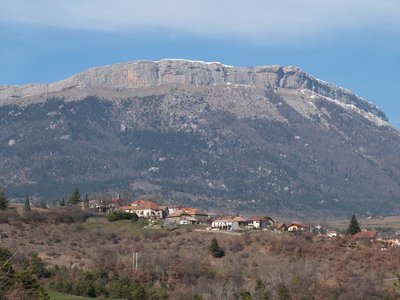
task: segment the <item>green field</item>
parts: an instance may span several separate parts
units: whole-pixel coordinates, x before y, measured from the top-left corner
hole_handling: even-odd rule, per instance
[[[144,234],[142,233],[150,230],[148,229],[144,229],[145,226],[148,225],[148,221],[144,219],[139,219],[136,223],[129,220],[121,220],[113,222],[109,222],[106,218],[102,217],[96,217],[94,218],[92,217],[87,219],[83,225],[86,229],[93,230],[100,227],[105,228],[115,229],[119,232],[126,232],[138,234]]]

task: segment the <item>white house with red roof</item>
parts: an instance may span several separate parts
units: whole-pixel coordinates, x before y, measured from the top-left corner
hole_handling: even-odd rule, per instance
[[[127,212],[134,213],[136,213],[139,217],[144,218],[149,218],[162,219],[166,217],[166,212],[163,208],[153,201],[151,200],[145,200],[141,199],[134,202],[130,205],[121,207],[120,210]]]
[[[310,226],[305,224],[303,224],[299,222],[293,222],[287,227],[287,231],[292,232],[302,231],[305,232],[310,231]]]

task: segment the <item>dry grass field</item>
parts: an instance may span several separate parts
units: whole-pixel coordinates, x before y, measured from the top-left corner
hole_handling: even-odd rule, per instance
[[[59,293],[53,292],[49,292],[50,300],[88,300],[92,299],[92,298],[77,296],[70,295],[66,295]]]
[[[12,251],[23,245],[18,256],[28,256],[36,252],[49,268],[56,265],[66,267],[65,271],[73,274],[79,269],[83,272],[104,271],[109,277],[129,278],[146,286],[165,291],[167,296],[149,296],[148,299],[265,299],[266,294],[271,299],[284,299],[285,293],[291,297],[286,299],[384,299],[395,299],[400,295],[394,283],[396,274],[400,271],[400,250],[395,248],[382,251],[379,245],[359,245],[354,248],[345,247],[346,240],[319,240],[307,235],[294,235],[289,233],[257,232],[240,235],[223,234],[214,232],[196,231],[191,226],[184,226],[172,231],[161,229],[144,229],[144,222],[120,221],[110,223],[103,217],[92,217],[82,222],[63,223],[46,220],[27,222],[21,219],[9,219],[0,223],[1,246]],[[212,257],[208,249],[211,240],[215,235],[226,256],[220,258]],[[138,268],[134,269],[132,265],[132,252],[139,252]],[[50,280],[43,283],[51,290]],[[71,275],[71,281],[78,275]]]
[[[388,217],[375,217],[360,219],[358,219],[359,222],[361,227],[365,229],[391,228],[396,232],[400,232],[400,216],[390,216]],[[330,222],[330,225],[338,229],[344,230],[348,227],[349,223],[349,220],[340,220],[338,221],[334,221]]]

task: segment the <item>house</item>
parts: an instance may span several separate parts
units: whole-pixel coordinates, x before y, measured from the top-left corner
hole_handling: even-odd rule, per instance
[[[198,224],[201,222],[195,218],[194,218],[187,212],[182,210],[178,210],[167,216],[165,224],[171,225],[172,224],[177,225],[181,225]]]
[[[143,199],[133,202],[131,205],[122,207],[119,209],[126,212],[135,213],[140,217],[143,218],[161,219],[165,218],[167,214],[163,208],[156,203],[150,200],[142,200]]]
[[[378,231],[374,230],[369,230],[371,231],[363,230],[365,231],[361,231],[353,235],[352,238],[362,242],[374,242],[376,239],[378,235]]]
[[[280,222],[276,222],[275,224],[274,222],[273,228],[274,226],[274,230],[279,231],[287,231],[288,226],[284,223]]]
[[[248,220],[245,218],[241,216],[237,216],[232,219],[232,225],[231,230],[238,230],[251,229],[248,226]]]
[[[212,223],[212,229],[215,230],[232,230],[233,220],[235,218],[231,217],[222,217],[224,218],[215,219]]]
[[[251,229],[261,230],[265,230],[268,228],[269,228],[273,227],[274,223],[274,221],[272,218],[265,216],[255,216],[247,218],[248,226]]]
[[[169,210],[168,206],[164,205],[161,205],[159,206],[160,208],[164,213],[164,218],[168,216],[169,214]]]
[[[184,210],[192,217],[196,219],[201,223],[206,223],[209,218],[209,214],[204,212],[199,209],[195,208],[188,208]]]
[[[168,214],[171,214],[175,212],[176,211],[180,210],[184,210],[185,207],[183,205],[179,204],[169,204],[168,207]]]
[[[307,232],[310,230],[310,227],[307,225],[295,222],[293,223],[292,223],[287,227],[287,231],[292,232],[296,232],[300,231]]]

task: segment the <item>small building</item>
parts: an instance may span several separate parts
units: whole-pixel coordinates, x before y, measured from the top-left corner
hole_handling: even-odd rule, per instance
[[[327,231],[326,235],[330,238],[334,238],[338,236],[338,235],[337,231],[333,230],[327,230]]]
[[[308,232],[310,230],[310,226],[303,224],[295,222],[296,223],[292,223],[287,227],[287,231],[292,232],[299,232],[297,231]]]
[[[285,223],[281,222],[275,222],[273,226],[274,230],[279,231],[287,231],[288,227]]]
[[[179,204],[169,204],[168,207],[168,214],[171,214],[175,212],[176,211],[180,210],[184,210],[185,207],[183,205]]]
[[[200,222],[202,223],[206,223],[209,218],[209,214],[204,212],[199,209],[195,208],[188,208],[184,210],[190,215],[190,216],[194,218]]]
[[[195,218],[193,218],[190,214],[185,211],[181,210],[177,210],[169,215],[168,216],[166,220],[166,224],[171,225],[171,224],[180,225],[198,224],[201,222]]]
[[[162,205],[159,206],[160,208],[164,213],[164,218],[168,216],[169,214],[169,210],[168,206],[164,205],[160,206]]]
[[[255,216],[247,218],[248,226],[250,229],[263,230],[270,228],[272,228],[274,224],[274,220],[271,218],[267,216]]]
[[[222,218],[216,219],[212,222],[212,229],[215,230],[232,230],[233,221],[233,217],[226,217]]]
[[[241,216],[237,216],[232,219],[232,230],[241,230],[250,229],[248,224],[248,220],[245,218]]]

